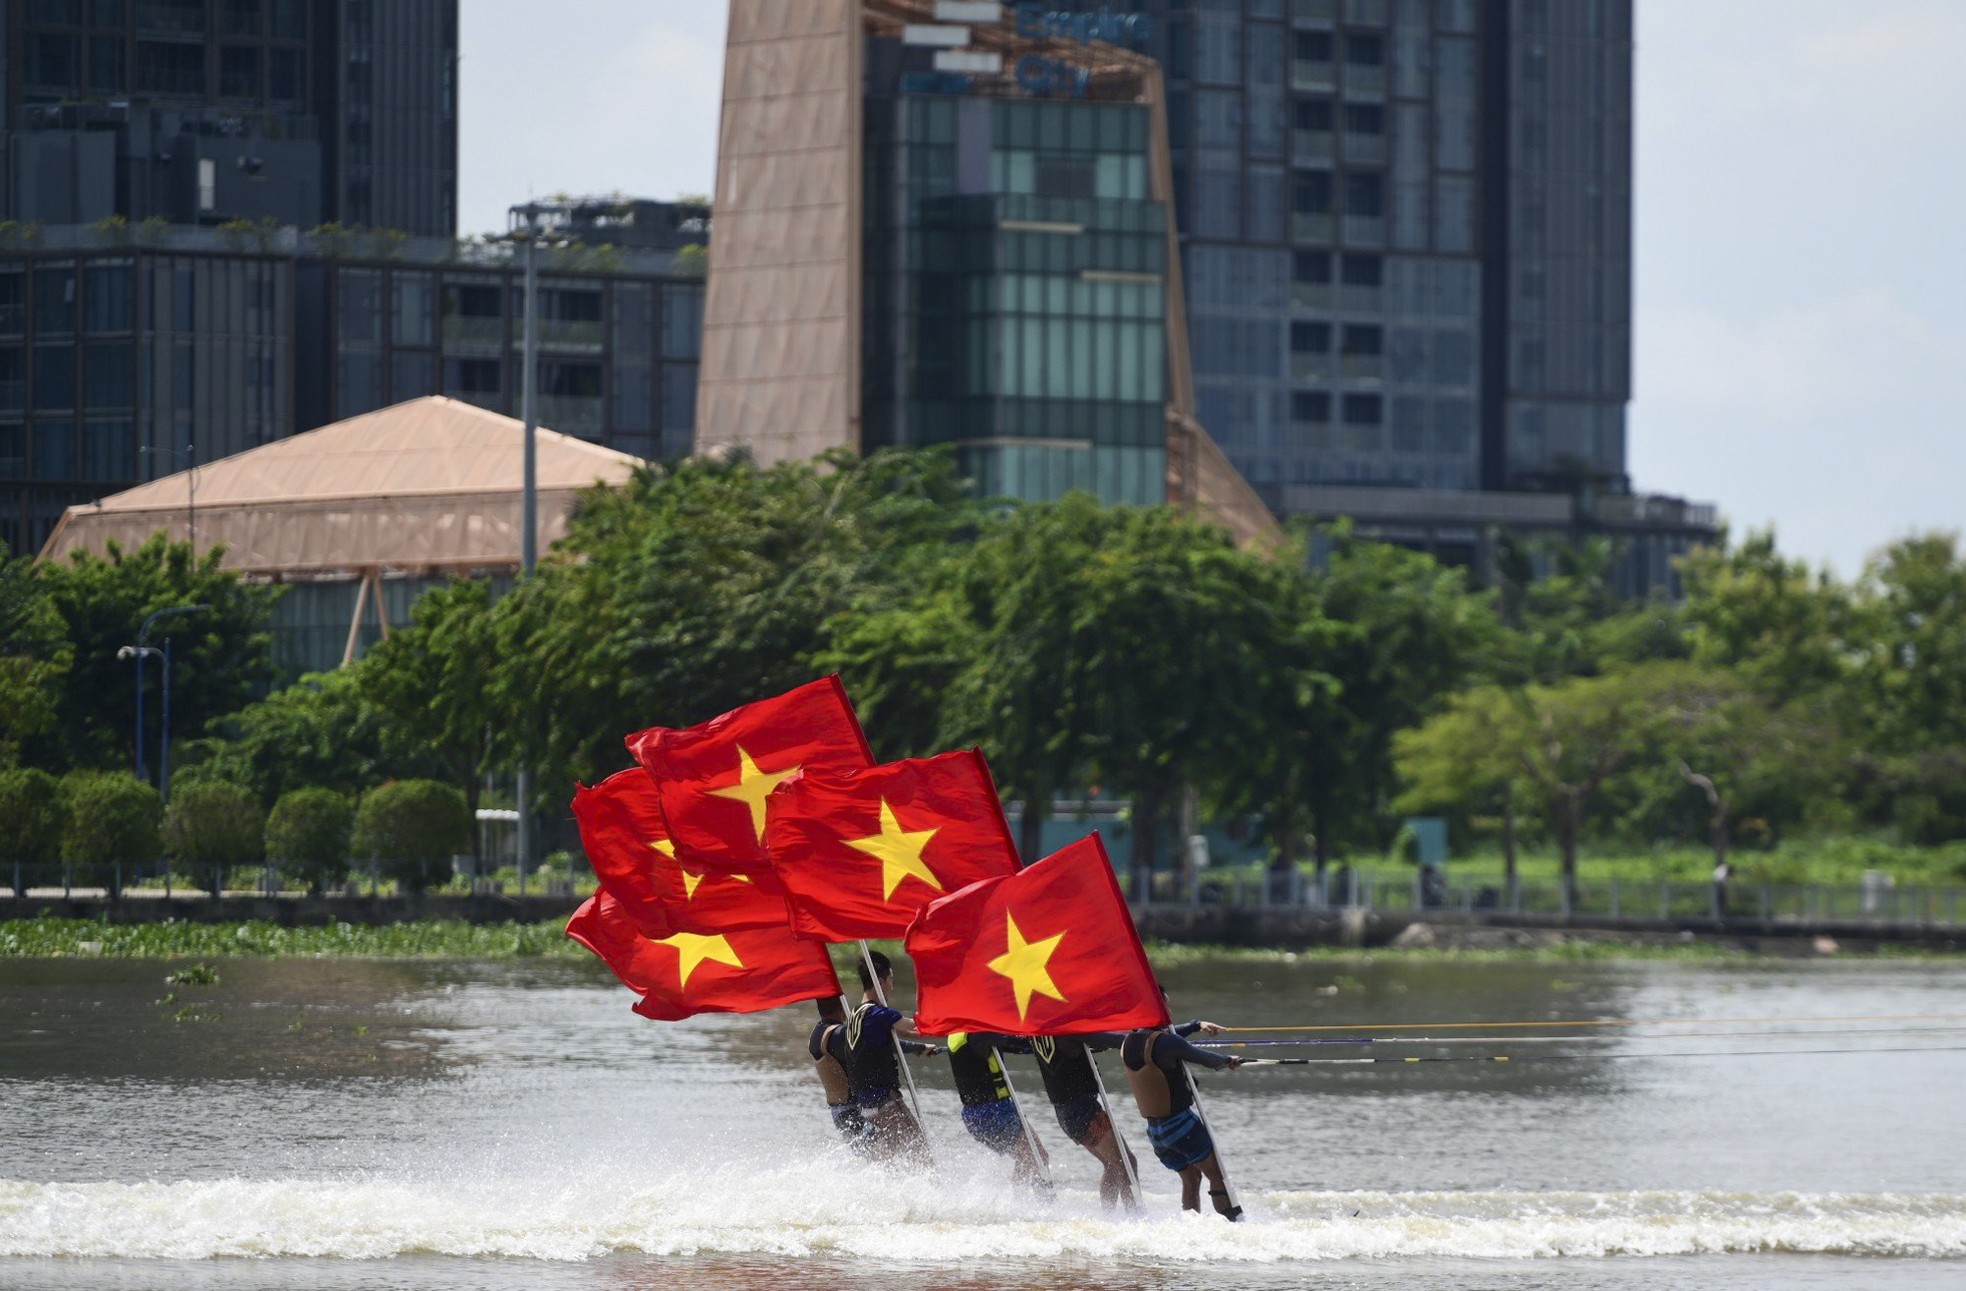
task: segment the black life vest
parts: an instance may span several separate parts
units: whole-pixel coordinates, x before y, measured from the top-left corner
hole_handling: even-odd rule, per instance
[[[877,1041],[863,1035],[863,1024],[868,1011],[882,1006],[871,1003],[861,1003],[850,1016],[843,1029],[846,1053],[843,1061],[851,1087],[856,1096],[866,1091],[899,1089],[901,1083],[898,1055],[893,1041],[885,1037]]]
[[[1011,1092],[991,1036],[972,1037],[966,1033],[958,1032],[948,1036],[947,1047],[954,1083],[962,1105],[968,1107],[993,1103],[1009,1097]]]
[[[1050,1102],[1056,1105],[1068,1104],[1087,1097],[1097,1097],[1100,1091],[1092,1057],[1082,1040],[1075,1037],[1036,1036],[1031,1039],[1032,1051],[1038,1061],[1040,1075]]]

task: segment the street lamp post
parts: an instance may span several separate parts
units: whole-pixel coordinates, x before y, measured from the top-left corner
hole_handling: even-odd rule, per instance
[[[537,393],[539,328],[537,253],[540,231],[533,210],[525,208],[523,228],[513,230],[510,237],[523,245],[523,304],[521,418],[523,425],[523,464],[521,538],[522,580],[535,572],[537,554]],[[525,893],[528,873],[534,866],[533,822],[530,801],[533,790],[533,771],[523,759],[517,771],[516,862],[520,895]],[[515,218],[521,208],[514,208]]]
[[[136,693],[136,774],[139,779],[148,780],[144,751],[143,688],[144,659],[153,656],[163,659],[160,763],[160,795],[167,803],[169,779],[170,684],[171,640],[166,636],[162,650],[147,645],[147,639],[155,623],[163,618],[205,611],[211,608],[207,603],[163,608],[147,616],[140,627],[136,645],[121,647],[116,654],[119,659],[135,659],[137,664]]]

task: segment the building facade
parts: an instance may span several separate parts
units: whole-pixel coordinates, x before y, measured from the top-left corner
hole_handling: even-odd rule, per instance
[[[1497,528],[1617,533],[1636,589],[1672,584],[1668,558],[1716,534],[1712,506],[1635,495],[1627,467],[1625,421],[1631,389],[1632,0],[1134,0],[1048,0],[1043,8],[1094,14],[1123,8],[1148,18],[1142,43],[1163,69],[1199,417],[1240,471],[1279,514],[1349,515],[1374,535],[1426,545],[1447,560],[1486,567]],[[1522,493],[1555,495],[1547,505],[1519,500]]]
[[[507,415],[518,415],[523,274],[507,246],[380,235],[174,227],[112,230],[57,225],[0,245],[0,539],[14,552],[38,550],[65,508],[305,430],[422,395],[445,394]],[[691,446],[704,284],[669,252],[571,245],[541,252],[541,424],[645,458],[680,455]]]
[[[731,6],[697,427],[698,445],[742,444],[765,463],[889,445],[950,445],[983,492],[1043,500],[1083,487],[1108,501],[1196,505],[1245,537],[1275,532],[1275,520],[1196,421],[1172,214],[1164,100],[1157,64],[1094,27],[1031,28],[994,0],[734,0]]]
[[[79,224],[110,220],[212,224],[246,221],[311,228],[323,224],[395,229],[408,235],[449,237],[456,223],[457,0],[5,0],[0,219],[47,224]]]

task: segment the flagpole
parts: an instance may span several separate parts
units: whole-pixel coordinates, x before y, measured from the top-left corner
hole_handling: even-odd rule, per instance
[[[1118,1149],[1133,1201],[1128,1209],[1144,1209],[1144,1201],[1133,1157],[1120,1129],[1118,1121],[1111,1111],[1110,1103],[1099,1066],[1088,1047],[1083,1055],[1093,1070],[1101,1104],[1104,1109]]]
[[[1044,1186],[1050,1188],[1052,1183],[1043,1149],[1036,1135],[1034,1126],[1024,1113],[1009,1073],[1009,1065],[1004,1061],[1001,1051],[992,1048],[1006,1089],[1020,1120],[1024,1137],[1030,1149],[1034,1165]]]
[[[900,1069],[907,1086],[911,1106],[918,1125],[926,1139],[925,1122],[920,1111],[918,1090],[900,1036],[890,1031],[890,1037],[895,1049]],[[863,938],[859,943],[868,977],[878,1002],[886,1008],[888,1003],[872,958],[872,953],[868,941]]]
[[[1214,1153],[1222,1178],[1228,1201],[1232,1211],[1240,1209],[1240,1204],[1223,1155],[1220,1143],[1208,1121],[1192,1071],[1183,1062],[1182,1067],[1191,1095],[1192,1107],[1214,1146]]]

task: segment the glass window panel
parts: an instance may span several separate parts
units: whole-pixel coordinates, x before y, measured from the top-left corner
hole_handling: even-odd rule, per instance
[[[125,332],[131,330],[133,323],[133,301],[134,271],[132,266],[125,264],[89,265],[84,271],[85,328],[92,333]]]
[[[32,429],[33,453],[32,474],[36,479],[51,480],[73,479],[76,474],[76,426],[72,420],[37,420]]]
[[[85,388],[85,406],[92,408],[127,408],[135,403],[134,348],[128,343],[98,344],[87,346],[84,374]]]
[[[381,341],[382,314],[380,296],[381,278],[380,271],[344,268],[339,272],[338,337],[343,344],[375,345]]]
[[[74,345],[58,343],[35,346],[34,354],[33,406],[38,409],[71,409],[75,407],[76,351]]]
[[[392,276],[392,331],[394,343],[400,346],[427,346],[434,342],[435,285],[431,274],[398,271]]]
[[[43,335],[71,334],[76,326],[76,274],[71,266],[37,268],[34,272],[34,326],[37,333]]]
[[[436,394],[436,361],[434,355],[412,351],[394,353],[391,360],[391,401],[396,402]]]

